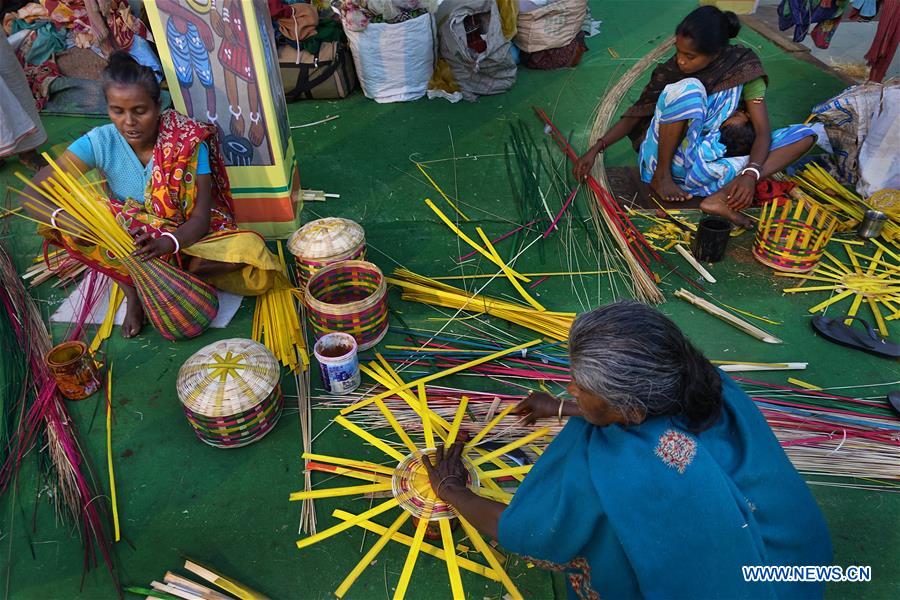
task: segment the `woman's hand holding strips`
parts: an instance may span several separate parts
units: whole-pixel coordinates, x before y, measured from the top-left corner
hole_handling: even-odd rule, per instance
[[[443,444],[437,446],[434,465],[429,457],[424,457],[423,463],[428,474],[430,483],[437,496],[442,500],[449,503],[449,499],[456,492],[467,489],[468,473],[461,459],[462,453],[465,448],[465,443],[456,442],[445,448]]]
[[[135,238],[135,244],[139,247],[132,255],[144,261],[169,255],[173,253],[177,250],[175,241],[168,236],[163,236],[155,237],[150,233],[145,231]]]

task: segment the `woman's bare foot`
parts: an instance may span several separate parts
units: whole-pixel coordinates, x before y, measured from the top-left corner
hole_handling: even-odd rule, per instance
[[[122,336],[127,339],[134,337],[140,333],[144,323],[144,311],[139,297],[135,289],[131,286],[121,285],[126,298],[126,312],[122,326]]]
[[[739,227],[744,229],[751,230],[754,228],[753,220],[741,213],[730,208],[725,200],[724,194],[720,191],[713,194],[705,198],[700,204],[700,208],[703,212],[725,218]]]
[[[46,160],[34,150],[21,153],[18,156],[19,161],[25,166],[31,170],[38,171],[48,164]]]
[[[682,202],[691,199],[692,195],[681,189],[673,180],[671,176],[666,169],[657,168],[651,180],[650,185],[654,192],[659,196],[661,200],[672,202]]]

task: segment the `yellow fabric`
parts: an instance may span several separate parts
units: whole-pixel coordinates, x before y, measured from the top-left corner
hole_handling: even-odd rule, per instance
[[[206,238],[188,247],[182,249],[183,254],[213,261],[245,265],[242,269],[229,273],[208,277],[209,283],[224,291],[245,296],[258,296],[277,285],[289,285],[282,273],[281,267],[276,258],[267,248],[262,238],[253,232],[240,231],[230,235]]]
[[[496,0],[501,20],[501,29],[502,33],[507,40],[511,39],[517,34],[517,22],[519,11],[519,7],[518,0]]]
[[[433,73],[428,85],[428,89],[438,89],[448,93],[454,93],[461,90],[451,70],[448,62],[444,58],[440,58],[436,61]]]

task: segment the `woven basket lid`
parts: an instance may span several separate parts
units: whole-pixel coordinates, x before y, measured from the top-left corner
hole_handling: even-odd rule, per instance
[[[354,221],[342,218],[328,217],[309,222],[294,233],[289,239],[287,244],[291,253],[297,258],[317,259],[337,256],[351,251],[359,247],[366,240],[363,228]]]
[[[892,218],[896,218],[900,217],[900,190],[892,189],[883,189],[876,192],[868,198],[867,203],[870,207],[885,213]]]
[[[270,396],[280,379],[280,367],[274,356],[264,345],[248,339],[232,338],[219,341],[204,347],[189,358],[179,370],[176,386],[179,398],[183,405],[195,413],[210,417],[237,415],[255,407]]]

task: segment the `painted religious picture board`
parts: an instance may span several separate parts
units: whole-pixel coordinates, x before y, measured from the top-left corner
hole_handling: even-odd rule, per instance
[[[240,226],[254,230],[268,237],[286,237],[296,230],[302,205],[297,161],[291,137],[281,76],[276,59],[273,29],[265,0],[146,0],[144,4],[160,55],[175,108],[193,118],[217,126],[234,198],[236,219]]]

